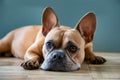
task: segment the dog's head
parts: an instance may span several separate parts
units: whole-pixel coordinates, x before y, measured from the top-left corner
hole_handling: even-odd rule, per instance
[[[91,42],[93,39],[94,34],[96,26],[96,18],[94,13],[89,13],[84,16],[78,23],[75,27],[76,28],[72,29],[68,27],[63,26],[59,26],[58,18],[57,17],[55,13],[52,8],[49,7],[45,9],[43,13],[42,24],[43,22],[42,28],[42,32],[45,37],[45,39],[43,47],[43,51],[44,61],[41,66],[41,69],[45,70],[62,71],[71,71],[80,69],[81,65],[84,60],[85,56],[84,47],[85,49],[85,44]]]

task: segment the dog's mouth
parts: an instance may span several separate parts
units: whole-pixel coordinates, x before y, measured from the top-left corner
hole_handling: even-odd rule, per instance
[[[42,66],[41,64],[41,68],[42,70],[51,71],[68,71],[67,68],[66,63],[61,61],[62,62],[58,61],[54,61],[56,62],[50,61],[47,63],[43,62]]]
[[[66,54],[64,50],[60,49],[52,51],[50,51],[52,52],[48,54],[45,58],[41,66],[42,71],[43,70],[50,71],[59,71],[66,72],[70,71],[79,70],[80,68],[80,64],[75,62],[76,61],[74,61]]]
[[[44,60],[44,62],[42,64],[40,68],[43,70],[48,71],[55,71],[64,72],[75,71],[80,69],[80,65],[79,64],[75,64],[67,60],[55,61],[54,62],[50,60],[48,61],[49,60]]]
[[[80,70],[80,67],[78,67],[74,69],[72,69],[72,67],[66,65],[66,64],[57,63],[55,64],[50,64],[45,66],[44,64],[41,65],[41,69],[47,71],[53,71],[66,72],[73,71]]]

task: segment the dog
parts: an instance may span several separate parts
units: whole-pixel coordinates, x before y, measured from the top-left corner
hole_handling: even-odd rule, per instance
[[[83,16],[77,24],[73,29],[69,27],[59,25],[59,22],[56,14],[52,8],[50,7],[48,7],[44,9],[42,17],[42,25],[39,25],[27,26],[16,29],[8,33],[4,38],[0,39],[0,54],[5,54],[5,52],[11,52],[13,56],[26,60],[20,65],[25,69],[30,70],[37,69],[41,68],[42,70],[55,71],[73,71],[78,70],[80,69],[83,62],[84,61],[85,61],[92,64],[102,64],[106,62],[106,59],[100,56],[96,56],[93,52],[93,41],[94,33],[96,29],[96,17],[94,13],[90,12]]]

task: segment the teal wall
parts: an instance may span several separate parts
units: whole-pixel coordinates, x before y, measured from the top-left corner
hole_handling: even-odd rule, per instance
[[[120,52],[120,0],[0,0],[0,38],[1,38],[6,34],[13,29],[17,28],[21,26],[37,24],[41,24],[41,19],[42,11],[46,6],[50,6],[54,8],[59,18],[61,24],[69,26],[74,27],[78,20],[87,12],[91,11],[96,13],[97,19],[97,29],[95,34],[94,45],[94,49],[95,51],[108,52]]]

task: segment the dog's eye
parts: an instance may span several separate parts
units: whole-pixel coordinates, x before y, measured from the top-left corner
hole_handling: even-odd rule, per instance
[[[49,42],[46,43],[46,46],[48,50],[52,49],[54,46],[54,44],[53,43],[49,41]]]
[[[69,47],[67,48],[69,52],[74,53],[79,49],[74,45],[69,45],[71,46],[67,46]]]

